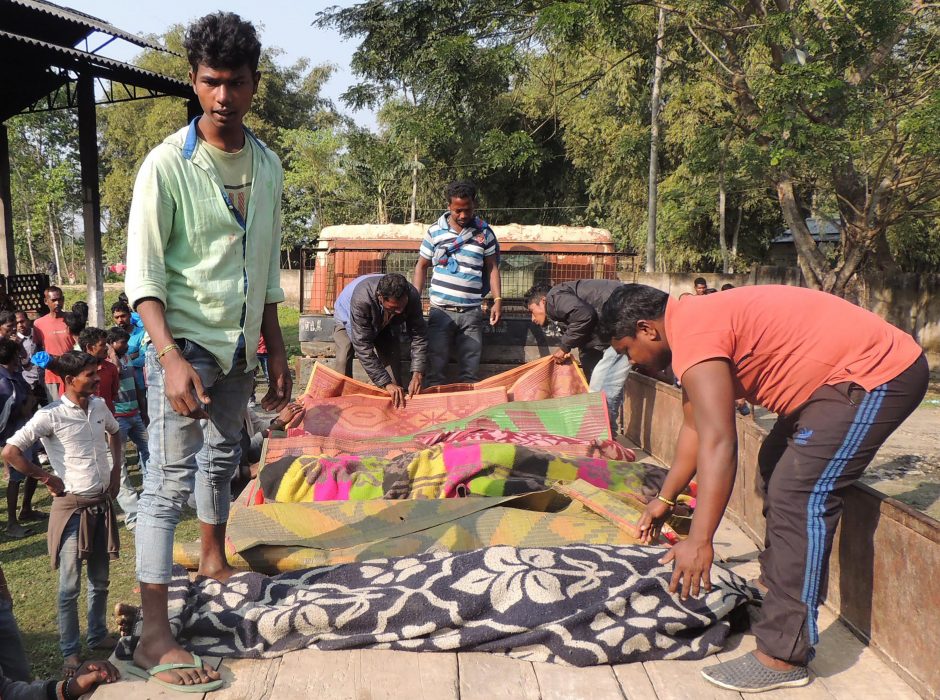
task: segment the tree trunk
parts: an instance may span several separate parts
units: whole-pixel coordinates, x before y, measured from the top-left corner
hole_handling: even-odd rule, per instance
[[[843,208],[842,235],[842,252],[840,262],[833,267],[818,248],[803,218],[803,210],[793,184],[788,176],[783,176],[775,183],[783,214],[793,233],[799,264],[808,287],[843,297],[849,283],[869,254],[871,241],[876,241],[878,235],[884,236],[883,231],[869,230],[845,219],[845,212]],[[848,194],[837,189],[836,195],[844,199]],[[864,211],[863,207],[855,210]]]
[[[30,259],[31,270],[32,274],[36,274],[36,266],[34,253],[32,243],[31,212],[31,204],[24,198],[23,202],[25,229],[26,227],[26,237],[27,247]]]
[[[900,268],[895,260],[888,244],[887,236],[883,235],[875,236],[873,256],[874,266],[880,271],[886,274],[897,274],[901,272]]]
[[[55,276],[57,285],[62,285],[62,275],[60,255],[54,228],[52,221],[51,203],[47,205],[47,218],[48,228],[53,250],[53,259],[55,263],[56,272]]]
[[[651,129],[650,152],[648,205],[648,227],[646,251],[646,272],[655,272],[656,250],[658,182],[659,167],[658,158],[660,95],[664,58],[664,38],[666,11],[660,7],[658,17],[658,23],[654,72],[651,99]]]
[[[729,269],[731,273],[735,273],[735,261],[737,256],[740,228],[743,216],[743,205],[740,205],[737,209],[737,216],[732,235],[731,258]]]
[[[718,212],[719,234],[719,241],[723,273],[727,275],[730,271],[730,258],[726,238],[726,190],[725,186],[723,166],[719,173],[719,193]]]
[[[727,152],[730,146],[730,142],[731,134],[729,133],[723,144],[719,162],[719,198],[718,211],[719,233],[719,242],[723,268],[723,273],[728,275],[731,266],[726,234],[726,207],[727,193],[726,189],[725,169]]]
[[[379,224],[387,224],[387,214],[383,195],[380,191],[377,196],[377,216]]]
[[[75,278],[74,271],[74,239],[70,252],[70,256],[67,260],[66,249],[64,238],[64,234],[61,228],[60,220],[56,214],[55,206],[52,206],[50,214],[50,225],[54,233],[57,237],[60,254],[65,271],[65,278],[71,284]]]
[[[419,163],[418,158],[418,141],[416,137],[414,140],[414,157],[412,167],[412,183],[411,206],[411,214],[410,223],[416,223],[416,206],[418,183],[418,167]]]
[[[803,214],[803,209],[793,182],[787,175],[782,175],[775,183],[779,202],[786,222],[789,226],[794,238],[794,245],[797,252],[798,262],[808,287],[814,289],[821,290],[826,276],[829,271],[829,267],[825,257],[818,249],[810,231],[806,225]]]

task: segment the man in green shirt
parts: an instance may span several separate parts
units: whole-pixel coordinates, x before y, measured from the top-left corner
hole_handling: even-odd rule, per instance
[[[200,575],[224,581],[233,573],[223,551],[232,475],[238,464],[242,411],[251,395],[259,334],[268,346],[270,389],[261,402],[266,411],[280,411],[291,398],[291,382],[276,306],[285,299],[279,283],[280,205],[283,177],[279,159],[243,125],[261,76],[257,69],[261,48],[253,26],[234,14],[221,12],[203,17],[189,27],[184,43],[191,67],[190,78],[204,114],[160,144],[145,158],[136,181],[129,221],[127,291],[151,341],[146,353],[151,454],[140,499],[137,530],[137,574],[141,590],[143,627],[130,672],[173,686],[187,685],[192,692],[219,688],[219,674],[180,646],[172,634],[167,617],[167,591],[171,576],[173,536],[183,507],[194,488],[201,533]]]

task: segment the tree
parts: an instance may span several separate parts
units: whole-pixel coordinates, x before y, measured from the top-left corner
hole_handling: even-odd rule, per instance
[[[332,8],[320,14],[319,24],[337,29],[345,38],[361,38],[351,65],[361,81],[343,96],[347,105],[378,107],[383,147],[395,147],[409,164],[408,192],[403,219],[421,211],[433,215],[441,210],[443,184],[460,177],[476,180],[485,210],[492,223],[514,219],[547,223],[546,212],[564,212],[564,204],[582,205],[581,188],[569,182],[570,166],[564,158],[558,132],[551,130],[549,121],[522,108],[523,93],[517,88],[524,81],[535,5],[512,4],[498,0],[465,3],[454,0],[417,0],[406,3],[366,2],[344,8]]]
[[[27,259],[31,273],[54,271],[53,278],[58,282],[75,277],[74,255],[75,241],[74,221],[80,214],[80,186],[78,173],[77,132],[77,115],[71,110],[56,110],[48,112],[16,116],[8,121],[10,144],[11,184],[14,224],[14,243],[20,270],[24,269]]]
[[[716,83],[735,112],[734,132],[746,140],[750,156],[760,163],[767,182],[774,188],[783,216],[794,235],[801,269],[809,286],[841,295],[865,262],[888,269],[896,267],[888,246],[887,232],[892,225],[913,218],[940,195],[940,92],[937,88],[938,48],[936,7],[918,0],[859,0],[836,3],[750,0],[733,4],[716,0],[691,0],[682,6],[682,19],[700,54],[701,78]],[[837,259],[831,261],[817,247],[805,221],[814,201],[830,201],[841,232],[841,249]]]
[[[689,195],[696,204],[706,187],[712,204],[671,211],[664,195],[664,212],[696,242],[679,258],[709,260],[730,270],[738,230],[740,247],[756,254],[781,219],[793,230],[807,284],[840,294],[862,265],[894,266],[888,243],[899,245],[910,237],[888,235],[892,226],[936,219],[932,202],[937,198],[940,109],[936,5],[918,0],[858,0],[830,3],[819,0],[691,0],[661,7],[670,11],[663,79],[665,153],[660,151],[662,183],[675,202]],[[584,218],[609,226],[626,242],[638,243],[639,213],[647,202],[637,181],[649,168],[649,120],[657,3],[622,0],[583,3],[486,0],[475,3],[417,0],[407,3],[367,2],[320,16],[346,36],[363,36],[354,66],[365,79],[349,96],[376,104],[402,94],[425,113],[427,167],[470,156],[487,166],[491,160],[479,146],[493,129],[466,116],[475,102],[466,96],[483,94],[488,104],[521,104],[523,108],[501,112],[496,143],[515,143],[510,122],[535,125],[525,130],[535,149],[520,149],[523,161],[537,151],[542,169],[561,142],[551,171],[568,196],[584,195]],[[842,245],[835,260],[818,251],[804,220],[811,215],[835,220],[842,233]],[[711,141],[710,157],[688,162],[693,152]],[[698,116],[701,135],[688,128],[682,115]],[[765,198],[770,192],[778,214],[768,215]],[[675,130],[685,129],[684,140],[676,139]]]
[[[278,65],[275,58],[281,53],[276,47],[262,50],[259,66],[262,78],[246,123],[259,138],[279,154],[285,167],[284,222],[283,248],[289,250],[299,242],[315,236],[318,221],[322,221],[324,211],[314,206],[325,201],[325,187],[335,164],[332,160],[341,147],[334,132],[339,120],[329,101],[322,97],[321,89],[333,70],[330,66],[311,66],[304,58],[289,66]],[[100,110],[104,145],[102,157],[102,204],[108,231],[108,249],[112,255],[122,257],[126,244],[126,229],[134,179],[147,152],[186,122],[186,104],[180,99],[162,98],[111,105]],[[136,65],[186,81],[190,70],[182,43],[184,27],[174,24],[162,37],[163,44],[174,53],[147,50],[137,57]]]

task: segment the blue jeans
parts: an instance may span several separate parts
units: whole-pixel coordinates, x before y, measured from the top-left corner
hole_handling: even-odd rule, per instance
[[[483,315],[480,307],[475,307],[459,312],[432,306],[429,313],[427,329],[428,347],[428,372],[424,383],[426,387],[437,386],[445,383],[445,371],[449,359],[451,347],[455,348],[458,371],[457,382],[470,383],[478,381],[478,373],[482,354],[483,336]]]
[[[138,580],[144,583],[167,584],[171,581],[173,539],[183,506],[195,488],[196,513],[201,522],[214,525],[227,523],[231,496],[230,483],[240,460],[240,438],[246,407],[253,388],[253,376],[247,373],[244,349],[237,353],[231,372],[224,374],[212,354],[196,343],[179,340],[183,355],[199,375],[212,403],[205,406],[209,420],[196,420],[176,413],[165,396],[164,373],[152,345],[148,347],[146,357],[147,366],[150,459],[144,477],[144,488],[139,500],[136,534],[136,566]]]
[[[608,347],[594,367],[591,375],[589,387],[591,392],[605,391],[611,428],[612,432],[616,434],[620,432],[620,419],[624,396],[624,387],[631,368],[628,358],[624,355],[619,355],[613,348]]]
[[[146,473],[146,466],[150,458],[147,429],[139,412],[136,416],[118,417],[117,420],[120,427],[120,433],[122,441],[126,446],[126,440],[130,439],[135,445],[138,451],[139,457],[139,464],[142,474]]]
[[[16,681],[29,682],[31,679],[30,666],[25,653],[19,629],[14,616],[12,602],[0,597],[0,668],[6,678]]]
[[[147,433],[141,416],[138,414],[134,416],[117,417],[122,444],[122,451],[129,437],[133,441],[138,450],[140,467],[142,474],[146,474],[146,466],[149,459],[149,452],[147,440]],[[117,499],[119,506],[125,514],[125,525],[128,530],[134,530],[136,523],[139,497],[136,489],[131,482],[128,473],[126,460],[124,460],[121,469],[121,484]]]
[[[60,639],[60,649],[64,658],[79,653],[81,647],[78,612],[78,598],[80,593],[82,563],[78,555],[78,531],[81,517],[80,513],[74,513],[66,525],[59,548],[58,624]],[[95,537],[89,558],[84,562],[87,566],[88,592],[87,625],[88,644],[93,647],[108,635],[106,619],[109,582],[109,560],[107,532],[103,513],[95,530]]]

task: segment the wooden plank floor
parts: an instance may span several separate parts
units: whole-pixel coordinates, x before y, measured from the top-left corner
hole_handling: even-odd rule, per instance
[[[755,648],[752,634],[733,636],[722,654],[699,661],[665,661],[584,668],[576,668],[522,661],[481,653],[453,654],[374,650],[323,652],[303,649],[272,660],[216,660],[226,684],[220,691],[204,695],[205,700],[289,700],[306,697],[340,700],[670,700],[744,699],[741,694],[712,686],[699,675],[702,667],[740,655]],[[810,665],[814,680],[805,688],[771,691],[760,695],[763,700],[851,700],[865,699],[916,700],[919,695],[870,649],[861,643],[827,608],[819,609],[820,640],[816,658]],[[726,520],[715,535],[715,552],[727,566],[748,579],[758,574],[757,548],[740,529]],[[99,688],[93,695],[94,700],[164,700],[183,696],[124,673],[124,662],[116,661],[125,681]]]

